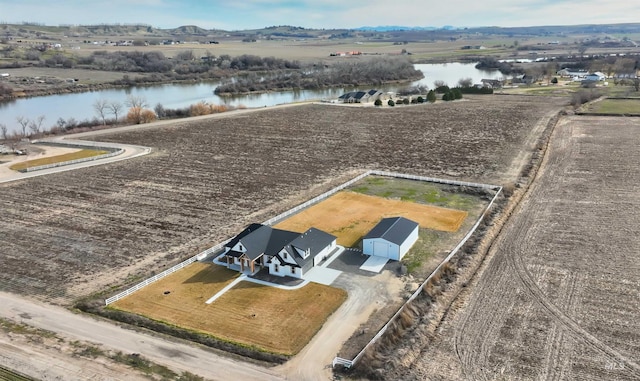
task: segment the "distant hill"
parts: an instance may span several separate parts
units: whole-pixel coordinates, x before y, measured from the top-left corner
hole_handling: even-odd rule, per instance
[[[116,37],[138,39],[164,38],[186,40],[190,37],[203,39],[228,37],[252,40],[265,39],[305,39],[324,38],[339,39],[372,38],[382,41],[414,41],[458,38],[465,34],[505,36],[511,38],[535,36],[552,36],[614,34],[620,35],[640,33],[640,23],[588,25],[509,27],[490,26],[476,27],[464,27],[444,26],[439,28],[431,26],[403,26],[399,25],[381,26],[364,26],[356,28],[332,29],[315,29],[289,25],[271,26],[259,29],[230,31],[202,28],[195,25],[186,25],[167,29],[157,28],[144,24],[114,24],[49,26],[35,23],[24,23],[22,24],[0,24],[0,38],[7,40],[33,38],[55,40],[65,37],[88,38]]]

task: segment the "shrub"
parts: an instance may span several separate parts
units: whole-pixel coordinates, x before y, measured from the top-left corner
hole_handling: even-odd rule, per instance
[[[425,100],[424,99],[422,96],[418,96],[417,98],[417,102],[420,103],[424,103]]]
[[[410,104],[410,102],[408,98],[404,98],[406,99],[403,99],[402,103],[406,105]]]
[[[376,99],[374,103],[374,105],[378,107],[381,106],[382,106],[382,101],[380,99]]]
[[[395,102],[394,101],[390,99],[387,103],[389,107],[390,106],[392,107],[395,106]]]
[[[552,85],[553,84],[557,84],[558,83],[558,79],[557,77],[553,77],[551,80]]]
[[[427,100],[431,103],[437,102],[436,101],[436,94],[434,90],[430,90],[428,94],[427,95]]]
[[[135,124],[148,123],[154,121],[156,117],[155,113],[151,110],[142,108],[137,106],[135,107],[131,107],[127,115],[126,119],[128,123]]]
[[[211,108],[207,103],[203,102],[199,102],[199,103],[191,105],[189,109],[189,112],[190,116],[194,116],[207,115],[211,113]]]

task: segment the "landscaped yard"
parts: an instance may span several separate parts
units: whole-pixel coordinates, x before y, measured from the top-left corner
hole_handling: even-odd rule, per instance
[[[138,314],[184,328],[209,334],[220,339],[244,345],[255,347],[265,351],[289,355],[294,355],[302,349],[322,326],[326,320],[346,299],[347,295],[344,290],[313,283],[296,290],[284,290],[243,281],[228,291],[211,304],[204,302],[238,277],[238,273],[211,263],[195,263],[162,279],[111,305],[114,308]]]
[[[69,161],[97,156],[109,153],[103,150],[98,150],[84,149],[79,151],[66,154],[30,160],[18,163],[11,166],[10,169],[18,171],[33,167]]]

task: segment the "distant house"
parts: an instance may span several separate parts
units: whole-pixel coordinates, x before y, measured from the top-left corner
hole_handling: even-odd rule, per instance
[[[377,256],[397,260],[401,260],[418,239],[419,226],[418,223],[402,217],[383,218],[363,239],[363,253],[366,255]]]
[[[584,77],[584,80],[591,81],[603,81],[607,78],[606,77],[603,73],[599,72],[594,72],[596,73],[588,74]]]
[[[310,228],[305,233],[300,233],[273,228],[269,226],[260,224],[251,224],[226,244],[222,255],[226,261],[227,267],[245,273],[253,274],[263,268],[267,268],[270,274],[280,276],[288,276],[300,278],[311,269],[332,253],[336,248],[336,237],[315,228]]]
[[[381,99],[385,93],[374,89],[366,91],[355,91],[346,93],[338,97],[338,100],[343,103],[370,103],[375,102],[376,99]]]
[[[523,74],[522,74],[514,76],[511,80],[511,82],[515,84],[530,84],[534,83],[537,79],[537,78],[531,75]]]
[[[633,71],[629,72],[619,72],[613,75],[615,76],[612,76],[616,79],[633,79],[637,78],[637,76],[635,72]]]
[[[502,80],[492,79],[482,79],[481,82],[483,86],[484,87],[488,88],[497,89],[502,88],[504,82]]]
[[[581,79],[585,77],[585,76],[589,74],[589,72],[585,70],[576,70],[567,68],[563,68],[557,72],[557,76],[558,75],[562,77],[568,77]]]

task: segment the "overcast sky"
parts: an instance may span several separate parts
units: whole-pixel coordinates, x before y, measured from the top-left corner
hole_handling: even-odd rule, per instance
[[[483,26],[521,26],[599,24],[640,22],[640,1],[584,0],[459,0],[455,1],[439,0],[215,0],[59,0],[0,0],[0,22],[7,23],[36,22],[48,25],[72,24],[77,25],[127,23],[141,23],[161,28],[170,28],[186,25],[195,25],[208,29],[240,30],[259,28],[275,25],[290,25],[311,28],[355,28],[361,26],[401,25],[406,26],[430,26],[441,27],[447,25],[462,27]]]

